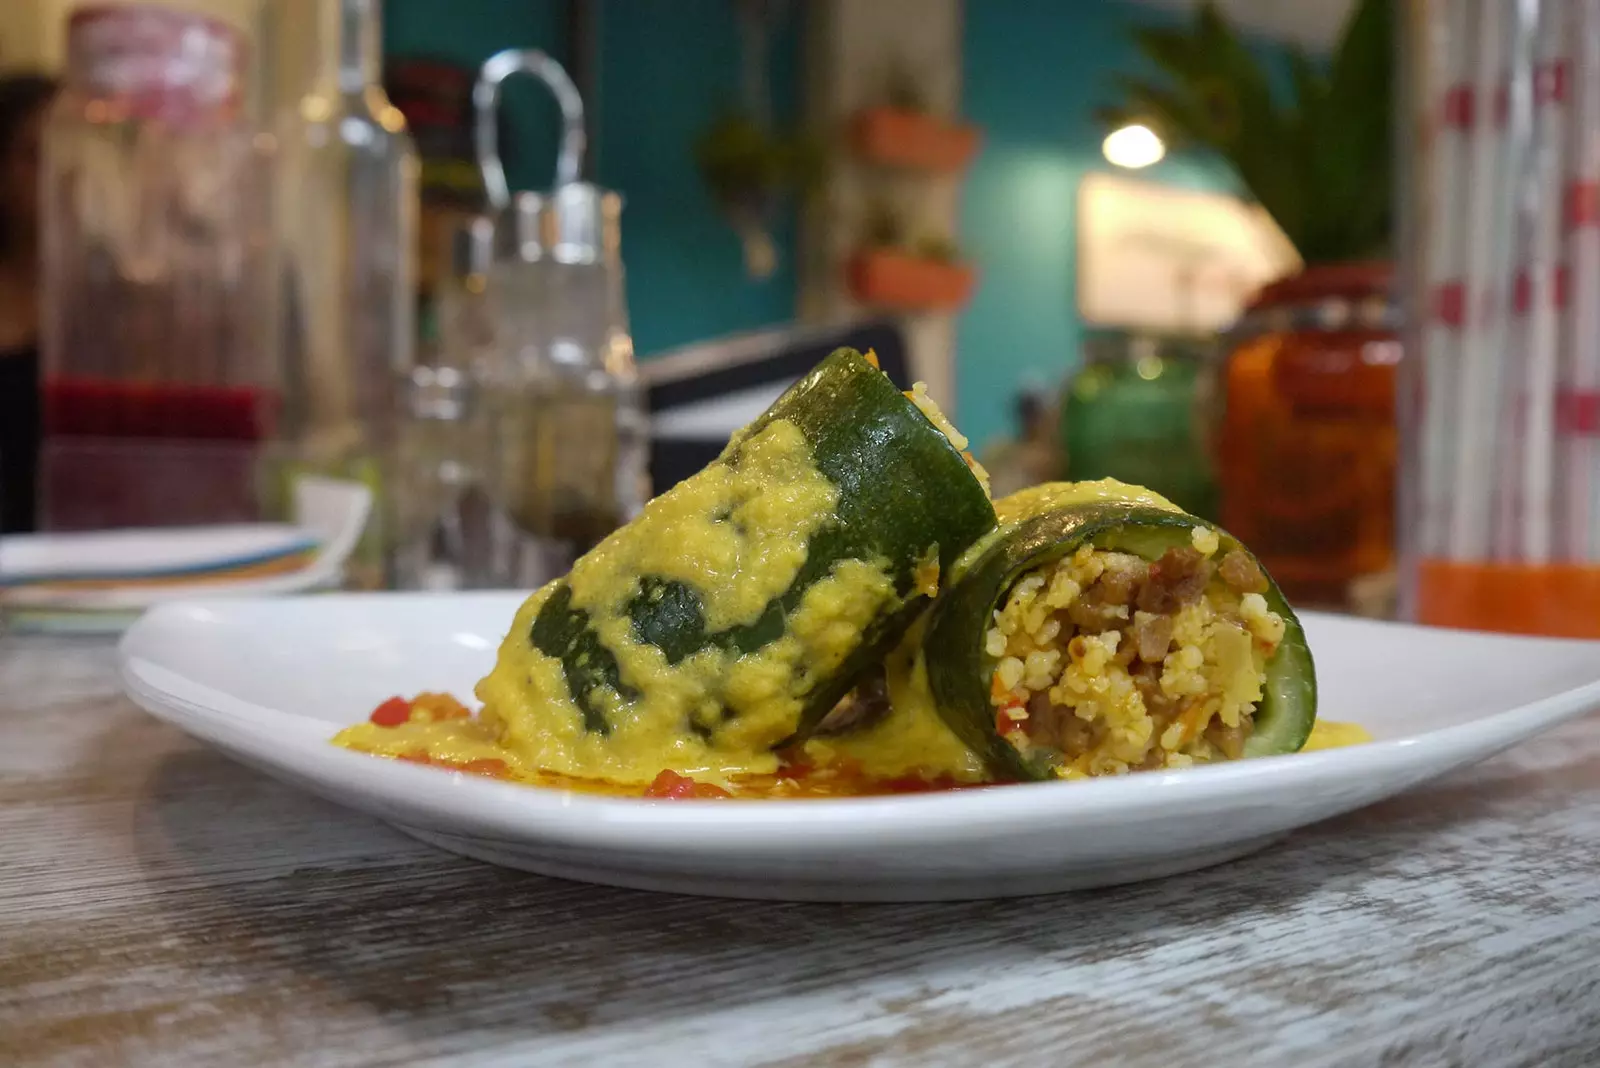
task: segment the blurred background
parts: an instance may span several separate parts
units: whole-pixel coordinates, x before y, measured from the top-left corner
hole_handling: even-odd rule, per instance
[[[1011,0],[193,0],[105,5],[62,0],[8,0],[0,14],[0,142],[6,179],[0,252],[0,478],[9,532],[41,531],[0,556],[14,623],[129,611],[128,583],[452,588],[539,583],[721,447],[728,435],[836,344],[871,345],[902,384],[925,380],[1005,492],[1046,479],[1114,477],[1151,487],[1241,537],[1302,606],[1552,632],[1600,629],[1600,596],[1555,620],[1528,606],[1592,587],[1594,349],[1591,230],[1600,15],[1589,0],[1098,0],[1044,5]]]

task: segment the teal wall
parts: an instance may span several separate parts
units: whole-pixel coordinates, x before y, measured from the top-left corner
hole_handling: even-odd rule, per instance
[[[1114,0],[1067,3],[1036,3],[1031,0],[985,0],[965,4],[963,112],[984,130],[984,145],[964,185],[961,232],[964,245],[980,271],[980,284],[959,325],[957,414],[963,431],[980,444],[1013,428],[1013,399],[1024,384],[1053,386],[1078,363],[1081,326],[1076,310],[1076,201],[1079,182],[1088,171],[1113,170],[1100,153],[1105,130],[1094,121],[1094,107],[1114,101],[1111,73],[1144,69],[1127,33],[1131,25],[1161,17],[1150,9]],[[1151,180],[1202,189],[1237,189],[1231,172],[1214,159],[1170,157],[1137,173]]]
[[[760,281],[745,276],[740,242],[717,214],[701,184],[692,159],[693,139],[735,92],[739,78],[738,32],[731,0],[601,0],[596,6],[600,88],[595,110],[594,179],[624,194],[623,249],[635,346],[643,354],[711,336],[787,321],[795,312],[794,244],[796,227],[792,214],[779,221],[773,235],[783,253],[776,274]],[[565,63],[566,6],[558,0],[388,0],[385,6],[385,51],[389,56],[433,57],[475,66],[501,47],[539,47]],[[504,106],[512,126],[507,176],[513,188],[547,188],[553,171],[558,118],[554,104],[533,84],[507,84]],[[798,19],[793,15],[774,39],[770,70],[775,112],[782,121],[794,116],[798,97]]]

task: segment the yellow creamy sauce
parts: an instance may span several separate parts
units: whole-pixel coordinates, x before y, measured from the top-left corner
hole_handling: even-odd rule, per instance
[[[1094,481],[1045,483],[1015,492],[993,503],[1002,530],[1044,512],[1066,507],[1098,502],[1115,502],[1181,512],[1179,507],[1152,491],[1108,478]]]
[[[1178,506],[1149,490],[1108,478],[1094,481],[1044,483],[1015,492],[992,502],[998,521],[996,528],[981,538],[964,553],[954,566],[954,575],[959,575],[974,561],[986,553],[994,543],[1022,522],[1042,513],[1065,507],[1098,502],[1115,502],[1181,512]]]
[[[590,627],[616,658],[619,678],[634,697],[604,687],[593,695],[611,729],[605,734],[585,729],[582,709],[573,701],[561,660],[534,647],[529,636],[537,615],[559,583],[541,588],[522,605],[500,647],[496,665],[475,689],[485,708],[475,724],[409,724],[400,728],[356,727],[340,735],[341,744],[391,755],[420,749],[439,759],[499,757],[519,776],[540,771],[624,783],[648,783],[666,766],[713,783],[778,769],[773,747],[798,727],[805,693],[815,679],[833,672],[859,645],[863,631],[881,612],[899,602],[883,563],[845,559],[808,588],[786,620],[783,636],[750,654],[709,646],[671,664],[660,648],[638,640],[628,610],[644,575],[682,583],[697,594],[710,633],[753,624],[792,585],[807,557],[809,540],[836,512],[840,491],[814,466],[809,444],[793,422],[776,420],[737,441],[737,464],[726,455],[648,504],[641,515],[578,560],[567,578],[574,608],[587,613]]]
[[[578,561],[569,577],[574,601],[617,657],[621,678],[640,695],[630,701],[611,691],[603,696],[610,734],[587,732],[559,660],[536,649],[528,638],[535,618],[557,584],[536,591],[519,610],[490,673],[475,690],[485,709],[475,718],[385,726],[364,722],[339,733],[336,744],[388,757],[425,756],[444,765],[498,760],[507,777],[527,782],[635,794],[665,768],[723,787],[774,781],[780,761],[771,748],[794,730],[801,712],[799,693],[812,678],[833,671],[856,646],[863,628],[897,595],[882,566],[845,560],[806,592],[780,639],[750,655],[708,648],[670,665],[659,649],[637,641],[626,608],[643,573],[679,580],[697,591],[711,630],[754,623],[772,600],[790,587],[806,558],[808,540],[837,508],[838,490],[814,467],[806,440],[793,424],[780,420],[739,441],[739,465],[717,462],[650,503],[642,515]],[[986,781],[984,765],[949,729],[935,709],[920,651],[921,621],[886,660],[891,710],[868,728],[806,743],[803,757],[818,768],[849,767],[860,782],[916,776],[968,784]],[[1178,511],[1176,506],[1149,491],[1104,480],[1033,487],[995,503],[1002,530],[1042,510],[1090,501],[1115,500]],[[1318,722],[1305,749],[1324,749],[1371,740],[1359,725]],[[685,729],[695,713],[720,716],[723,707],[733,713],[706,738]],[[927,584],[938,586],[936,555]]]
[[[988,779],[979,761],[956,739],[933,710],[924,680],[891,674],[892,710],[876,727],[846,737],[808,742],[804,755],[819,768],[831,768],[844,758],[857,776],[832,788],[803,790],[775,780],[774,771],[729,777],[723,784],[741,796],[849,793],[852,781],[864,792],[876,792],[872,782],[914,776],[980,785]],[[519,754],[496,744],[479,720],[459,720],[440,723],[409,723],[393,729],[366,723],[345,730],[336,740],[345,747],[389,757],[409,757],[425,753],[432,761],[447,765],[467,765],[474,761],[497,760],[505,764],[505,777],[535,785],[637,796],[642,785],[552,773],[520,758]],[[1302,752],[1359,745],[1373,740],[1371,734],[1358,724],[1318,720]]]
[[[1355,745],[1371,742],[1374,738],[1366,729],[1357,724],[1319,720],[1315,721],[1310,737],[1300,752],[1330,749]]]

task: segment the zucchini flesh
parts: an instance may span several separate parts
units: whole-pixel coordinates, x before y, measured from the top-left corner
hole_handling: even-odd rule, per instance
[[[1196,525],[1216,532],[1222,552],[1242,550],[1260,565],[1244,546],[1216,525],[1181,512],[1103,500],[1052,508],[1001,529],[973,554],[933,607],[922,649],[937,710],[953,731],[1001,777],[1034,781],[1052,776],[1050,767],[1028,760],[996,731],[990,685],[998,660],[985,651],[985,641],[995,613],[1014,583],[1025,573],[1065,557],[1085,545],[1120,550],[1153,562],[1170,548],[1188,545]],[[1316,695],[1314,664],[1301,625],[1272,578],[1261,568],[1268,587],[1262,597],[1285,622],[1285,635],[1266,665],[1263,695],[1254,713],[1252,733],[1243,746],[1245,758],[1295,752],[1305,744],[1315,719]]]
[[[789,619],[807,592],[845,560],[881,566],[893,585],[893,595],[856,638],[854,648],[835,670],[791,679],[803,710],[786,744],[805,738],[863,675],[877,665],[926,606],[928,598],[917,589],[916,574],[935,551],[945,574],[964,551],[996,524],[992,504],[960,452],[882,372],[853,349],[838,349],[782,395],[767,411],[733,437],[717,464],[738,465],[743,444],[777,419],[793,423],[809,446],[813,467],[837,489],[837,505],[808,539],[805,560],[787,589],[772,599],[754,623],[710,630],[701,594],[686,582],[643,573],[626,609],[635,641],[656,647],[671,665],[706,649],[725,650],[736,656],[759,651],[785,635]],[[607,697],[613,693],[626,702],[639,695],[562,578],[535,617],[529,637],[535,649],[560,660],[570,694],[589,733],[609,732]],[[716,717],[698,716],[685,728],[706,739],[716,727]]]

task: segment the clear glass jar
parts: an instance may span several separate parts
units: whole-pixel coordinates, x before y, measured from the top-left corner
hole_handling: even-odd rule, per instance
[[[394,537],[393,462],[404,384],[413,366],[416,337],[416,252],[420,165],[401,112],[390,104],[381,86],[379,0],[319,0],[312,32],[318,49],[310,86],[275,122],[281,195],[279,235],[285,291],[279,358],[284,378],[283,445],[276,482],[279,501],[287,500],[294,477],[303,472],[354,479],[366,483],[376,496],[372,517],[348,570],[348,585],[371,589],[390,583]]]
[[[79,9],[69,21],[65,83],[44,127],[42,172],[42,322],[44,438],[40,461],[40,521],[45,529],[81,529],[250,520],[258,515],[253,472],[279,412],[272,364],[275,294],[270,252],[271,188],[267,150],[244,106],[246,40],[235,27],[197,14],[138,5]]]

